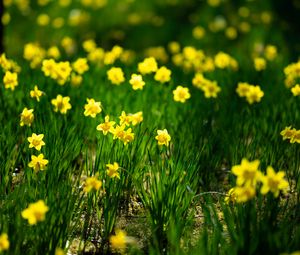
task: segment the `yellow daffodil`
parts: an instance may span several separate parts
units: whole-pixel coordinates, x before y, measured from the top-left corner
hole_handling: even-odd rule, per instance
[[[62,114],[66,114],[68,110],[72,108],[70,102],[70,97],[64,97],[61,95],[57,95],[57,97],[56,98],[51,100],[51,104],[54,105],[54,111],[57,112],[59,111]]]
[[[264,194],[268,193],[270,191],[275,195],[273,196],[278,197],[279,193],[281,190],[285,192],[286,192],[289,186],[288,182],[284,179],[284,177],[285,173],[282,171],[275,173],[274,169],[270,166],[268,166],[267,169],[267,175],[261,177],[261,182],[262,180],[263,185],[261,189],[261,193]]]
[[[169,143],[171,139],[171,137],[168,132],[167,129],[162,129],[164,130],[157,130],[157,136],[154,138],[158,141],[158,145],[162,146],[163,145],[169,146]]]
[[[37,222],[46,220],[45,219],[45,215],[46,213],[49,209],[48,207],[43,200],[40,200],[35,203],[33,203],[29,204],[28,208],[24,209],[21,214],[24,219],[27,219],[29,224],[31,225],[35,225]]]
[[[25,126],[23,125],[31,126],[32,123],[34,119],[34,115],[33,113],[34,109],[28,109],[25,107],[22,112],[21,115],[20,122],[20,126]]]
[[[92,116],[90,117],[95,118],[97,114],[99,114],[102,110],[101,106],[101,102],[97,102],[93,99],[91,99],[87,98],[87,104],[85,104],[84,109],[85,109],[84,114],[86,116]]]
[[[39,151],[41,150],[41,147],[45,145],[45,144],[44,140],[43,142],[44,134],[40,134],[38,135],[34,133],[33,132],[32,136],[27,138],[27,139],[30,144],[29,143],[29,148],[34,148]]]
[[[39,170],[45,170],[47,163],[48,165],[48,160],[46,159],[44,159],[44,155],[42,153],[37,156],[33,155],[31,157],[31,161],[28,165],[31,169],[32,167],[35,172],[41,171]]]

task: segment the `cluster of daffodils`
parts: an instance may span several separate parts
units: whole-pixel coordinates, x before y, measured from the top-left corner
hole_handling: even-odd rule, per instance
[[[236,90],[237,94],[241,97],[245,97],[248,103],[251,104],[258,102],[260,102],[262,97],[264,96],[264,92],[261,90],[260,86],[256,85],[252,85],[248,83],[244,82],[239,82]]]
[[[202,73],[196,73],[192,81],[192,84],[197,88],[203,91],[206,98],[217,98],[218,94],[221,90],[216,81],[212,81],[208,79],[205,78]]]
[[[287,126],[289,127],[285,127],[285,129],[281,131],[280,135],[283,137],[283,140],[289,140],[291,144],[292,143],[300,143],[300,130],[295,130],[297,129],[290,127],[292,126]]]
[[[220,69],[224,69],[229,68],[233,70],[238,70],[238,62],[232,57],[228,54],[223,52],[220,52],[215,55],[214,60],[215,66]]]
[[[28,165],[31,169],[32,167],[35,172],[46,170],[45,169],[48,163],[48,160],[44,158],[44,154],[42,153],[40,153],[40,154],[36,156],[34,155],[31,156],[31,160],[29,164]],[[43,140],[44,136],[43,134],[36,135],[38,134],[34,133],[33,132],[32,136],[27,138],[27,139],[29,143],[29,148],[33,148],[38,151],[40,151],[42,147],[43,145],[44,147],[45,143]]]
[[[20,66],[14,61],[10,59],[7,58],[5,53],[2,53],[0,56],[0,65],[4,72],[9,71],[19,73],[21,70]]]
[[[132,131],[132,127],[129,126],[135,126],[142,122],[143,120],[143,114],[142,112],[138,112],[133,114],[128,114],[127,115],[125,111],[122,111],[121,115],[119,117],[119,124],[115,121],[111,121],[109,115],[106,115],[105,118],[104,122],[100,123],[97,127],[96,129],[101,132],[105,135],[109,134],[109,133],[113,135],[113,139],[117,139],[121,141],[126,145],[134,140],[135,135]]]
[[[46,59],[42,61],[42,70],[45,76],[48,77],[49,77],[54,80],[60,85],[64,85],[69,79],[72,71],[72,69],[71,65],[69,61],[63,61],[57,62],[53,59]]]
[[[300,80],[300,59],[298,62],[289,64],[288,66],[284,68],[285,80],[285,85],[287,88],[291,88],[295,86]]]
[[[274,61],[277,56],[277,50],[276,46],[272,45],[267,45],[265,46],[262,51],[261,47],[257,47],[257,52],[254,53],[255,57],[253,58],[253,62],[255,70],[260,72],[261,71],[265,70],[267,66],[267,61],[272,62],[270,61]],[[263,56],[262,54],[263,52]]]
[[[260,193],[264,195],[269,192],[273,193],[274,197],[278,197],[281,190],[284,194],[289,188],[288,182],[284,178],[285,173],[282,170],[276,173],[272,167],[268,165],[265,176],[259,170],[260,160],[248,161],[247,159],[243,159],[240,165],[233,166],[231,170],[233,174],[237,177],[236,182],[236,187],[229,190],[226,199],[225,197],[225,202],[233,202],[242,203],[252,199],[256,194],[256,189],[259,183],[261,183],[260,188]]]
[[[195,47],[189,46],[183,47],[182,51],[179,42],[171,42],[168,46],[170,52],[171,52],[172,56],[172,60],[175,65],[181,67],[186,71],[205,72],[209,72],[214,71],[215,67],[214,59],[211,57],[206,56],[204,52],[201,50],[196,49]]]
[[[113,65],[118,60],[122,62],[123,63],[127,64],[132,63],[130,62],[134,60],[134,54],[132,51],[123,49],[123,48],[117,45],[113,46],[111,50],[107,51],[106,51],[102,48],[97,46],[96,42],[92,39],[87,39],[89,40],[84,41],[82,45],[82,46],[84,50],[87,54],[87,58],[90,62],[99,65],[97,66],[109,65]]]
[[[72,64],[68,61],[64,61],[56,62],[53,58],[51,59],[47,59],[43,60],[42,65],[42,70],[45,76],[50,78],[56,81],[59,85],[63,85],[68,81],[70,80],[72,85],[75,86],[79,86],[82,82],[83,79],[82,76],[85,72],[89,70],[89,67],[86,58],[79,58],[72,63]]]
[[[87,179],[84,181],[83,188],[84,186],[83,191],[86,193],[95,192],[99,191],[102,187],[103,183],[100,179],[99,181],[99,174],[97,173],[93,176],[85,178]],[[114,164],[106,164],[106,172],[107,176],[113,179],[115,178],[120,179],[120,170],[121,168],[117,162],[112,163]]]

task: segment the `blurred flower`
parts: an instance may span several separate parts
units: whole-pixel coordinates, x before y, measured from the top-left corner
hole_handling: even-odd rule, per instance
[[[296,84],[292,89],[291,87],[291,91],[293,95],[294,96],[299,96],[300,94],[300,85],[298,84]]]
[[[192,33],[194,38],[198,40],[202,39],[205,35],[205,30],[204,28],[200,26],[196,26],[193,30]]]
[[[155,80],[160,82],[162,83],[169,82],[171,79],[171,70],[170,70],[164,66],[160,67],[156,72],[154,78]]]
[[[97,102],[93,99],[88,99],[87,97],[87,104],[85,104],[84,109],[85,109],[84,114],[86,116],[92,116],[90,117],[95,118],[97,114],[101,112],[102,110],[101,106],[101,102]]]
[[[49,15],[48,15],[44,13],[42,14],[40,14],[37,18],[37,24],[40,26],[47,26],[49,24],[50,20],[50,19]]]
[[[265,69],[266,69],[266,60],[263,58],[257,57],[259,58],[255,58],[254,61],[254,66],[256,71],[261,71]]]
[[[131,122],[133,126],[134,126],[142,122],[143,120],[143,112],[141,111],[139,112],[138,112],[134,114],[130,115],[131,119]]]
[[[88,193],[92,191],[92,190],[97,191],[102,187],[102,183],[99,179],[98,181],[98,176],[97,174],[94,176],[90,177],[89,176],[86,180],[84,184],[84,192]]]
[[[287,181],[283,178],[285,174],[283,171],[278,171],[280,172],[275,173],[274,169],[270,166],[268,166],[267,169],[267,175],[261,177],[261,182],[262,180],[263,185],[261,189],[261,193],[264,194],[268,193],[270,191],[275,195],[273,196],[278,197],[280,190],[285,191],[288,189],[289,185]]]
[[[85,58],[78,58],[74,63],[73,61],[72,67],[73,65],[73,70],[79,74],[82,74],[88,70],[89,70],[89,67],[87,63],[87,59]]]
[[[9,238],[8,240],[8,235],[6,233],[2,233],[0,236],[0,254],[3,251],[8,250],[10,245]]]
[[[277,56],[277,50],[276,46],[272,45],[267,45],[265,48],[264,52],[266,59],[270,61],[274,60]]]
[[[114,127],[115,123],[114,121],[109,121],[109,117],[107,114],[105,117],[105,122],[98,125],[96,129],[99,131],[102,131],[105,136],[106,134],[107,136],[108,132],[112,132]]]
[[[45,144],[44,140],[43,142],[44,134],[40,134],[38,135],[35,133],[33,133],[32,136],[27,138],[27,139],[30,144],[29,143],[29,148],[34,148],[39,151],[41,150],[41,147],[45,145]]]
[[[292,130],[291,126],[287,126],[289,127],[285,127],[285,129],[280,132],[280,135],[283,136],[283,140],[290,139],[292,139],[294,136],[296,132],[296,130],[294,127]]]
[[[175,90],[173,90],[174,100],[178,102],[184,103],[185,101],[191,97],[190,92],[189,94],[189,89],[187,87],[177,86]]]
[[[4,87],[7,89],[11,89],[12,91],[14,90],[17,85],[18,87],[18,77],[17,73],[12,72],[8,71],[6,71],[4,76],[3,79]]]
[[[236,182],[238,186],[245,185],[255,186],[261,175],[261,174],[258,169],[260,162],[259,160],[255,160],[251,162],[244,158],[241,163],[242,164],[233,166],[231,170],[233,174],[237,176],[237,180]]]
[[[154,72],[156,72],[158,68],[157,65],[156,59],[153,57],[148,57],[150,58],[145,58],[143,61],[138,64],[138,71],[142,74],[148,74]]]
[[[117,251],[124,254],[127,244],[132,244],[136,243],[136,240],[133,238],[127,235],[125,231],[118,229],[114,232],[116,233],[115,235],[111,235],[109,239],[112,249]]]
[[[31,169],[32,167],[35,172],[41,171],[39,170],[45,170],[47,163],[48,165],[48,160],[46,159],[44,159],[44,155],[42,153],[37,156],[33,155],[31,156],[31,160],[28,165]]]
[[[169,143],[171,139],[171,137],[168,132],[167,129],[163,129],[165,130],[157,130],[157,136],[154,138],[158,141],[158,145],[162,146],[163,145],[169,146]]]
[[[247,100],[249,104],[253,104],[255,102],[260,102],[262,97],[264,96],[264,93],[259,86],[250,86],[246,94],[246,100]]]
[[[121,68],[117,67],[113,67],[107,71],[107,76],[109,80],[110,80],[112,84],[119,85],[125,81],[125,79],[124,74]]]
[[[28,125],[26,126],[31,126],[32,123],[34,119],[34,115],[33,113],[34,109],[28,109],[25,107],[22,112],[21,114],[20,125],[21,126]]]
[[[132,73],[131,78],[129,82],[132,86],[133,90],[138,90],[138,89],[142,90],[145,84],[145,81],[144,83],[142,75],[133,74]]]
[[[236,201],[239,203],[247,202],[248,201],[254,197],[256,193],[255,188],[252,186],[239,186],[234,188],[234,193],[236,197]]]
[[[51,100],[51,104],[54,105],[54,111],[57,112],[59,111],[62,114],[66,114],[68,110],[70,110],[72,107],[69,101],[70,101],[70,97],[64,97],[61,95],[57,95],[57,97],[56,98]]]
[[[204,96],[207,98],[212,98],[210,97],[216,98],[218,93],[221,91],[221,88],[218,86],[216,81],[210,81],[205,83],[202,89],[204,92]]]
[[[28,207],[24,210],[23,210],[21,214],[24,219],[27,219],[29,224],[31,225],[35,225],[37,222],[46,220],[45,219],[45,215],[46,213],[49,209],[47,205],[45,204],[43,200],[40,200],[34,203],[30,203]]]
[[[30,91],[30,97],[33,98],[37,98],[35,99],[39,102],[40,101],[40,97],[44,94],[43,93],[41,90],[40,91],[36,85],[35,85],[33,90]]]
[[[116,178],[120,179],[120,173],[118,172],[119,168],[119,164],[115,162],[112,164],[106,164],[107,169],[106,172],[109,177],[112,178],[116,177]]]

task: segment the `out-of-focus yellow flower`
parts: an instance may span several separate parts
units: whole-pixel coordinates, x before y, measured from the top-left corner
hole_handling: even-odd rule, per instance
[[[174,90],[173,91],[174,100],[178,102],[184,103],[188,99],[191,97],[190,92],[189,94],[189,89],[186,87],[180,86],[176,86],[178,87]]]
[[[58,48],[59,47],[53,46],[51,47],[47,50],[47,56],[51,58],[58,59],[60,58],[60,52]]]
[[[227,27],[225,31],[225,34],[228,39],[232,40],[236,39],[238,35],[237,30],[236,28],[231,26],[232,27]]]
[[[98,180],[98,175],[96,174],[95,176],[89,177],[85,180],[84,187],[84,192],[88,193],[92,191],[92,190],[97,191],[102,187],[102,181]]]
[[[138,90],[138,89],[142,90],[145,84],[145,81],[144,83],[142,75],[134,74],[133,75],[132,73],[131,78],[129,82],[132,86],[133,90]]]
[[[44,159],[44,155],[42,153],[37,156],[33,155],[31,156],[31,160],[28,165],[31,169],[32,167],[35,172],[41,171],[39,170],[45,170],[46,166],[47,165],[49,161],[46,159]]]
[[[101,112],[102,110],[101,106],[101,102],[96,102],[93,98],[91,99],[87,98],[87,104],[85,104],[84,109],[85,109],[84,114],[86,116],[92,116],[90,117],[95,118],[97,114]]]
[[[131,119],[131,122],[133,126],[134,126],[142,122],[143,120],[143,112],[141,111],[139,112],[138,112],[134,114],[130,115]]]
[[[102,131],[104,135],[107,135],[109,131],[110,132],[112,133],[115,123],[114,121],[110,121],[109,119],[110,119],[108,115],[106,115],[105,118],[105,122],[98,125],[96,129],[99,131]]]
[[[123,139],[123,138],[125,135],[125,131],[124,131],[126,126],[124,125],[118,125],[112,129],[113,139],[121,139],[119,140]]]
[[[73,70],[79,74],[81,75],[90,69],[89,68],[89,67],[87,63],[87,59],[85,58],[79,58],[73,63],[72,67],[73,65]]]
[[[236,182],[238,186],[245,185],[255,186],[261,175],[260,171],[258,169],[260,162],[259,160],[255,160],[251,162],[244,158],[241,163],[240,165],[236,165],[232,167],[232,173],[237,176],[237,180]]]
[[[264,54],[267,60],[272,61],[277,57],[277,50],[276,46],[272,45],[268,45],[265,47]]]
[[[4,251],[9,249],[10,243],[8,237],[9,236],[5,233],[2,233],[0,236],[0,252]]]
[[[224,201],[227,205],[228,204],[231,202],[235,202],[236,201],[235,188],[231,188],[227,193],[225,198]]]
[[[1,20],[1,21],[4,26],[9,24],[11,20],[11,16],[10,13],[6,12],[2,15]]]
[[[107,71],[107,76],[109,80],[110,80],[112,84],[119,85],[125,81],[125,79],[124,74],[121,68],[117,67],[113,67]]]
[[[125,110],[124,112],[123,110],[121,114],[119,117],[120,121],[120,125],[124,125],[129,126],[131,122],[131,116],[126,114]]]
[[[154,57],[148,57],[150,58],[145,58],[143,61],[138,64],[138,71],[142,74],[150,74],[148,73],[156,72],[158,68],[156,60]]]
[[[246,97],[247,92],[248,93],[250,85],[247,83],[243,82],[239,82],[236,91],[240,97]]]
[[[280,134],[283,138],[283,140],[290,139],[292,139],[295,135],[295,134],[297,131],[294,127],[293,130],[291,126],[287,126],[289,127],[285,127],[285,129],[280,132]]]
[[[96,44],[95,40],[91,39],[87,40],[85,40],[82,45],[83,49],[87,52],[91,52],[95,50],[97,48],[97,44]]]
[[[77,87],[81,85],[83,79],[81,75],[72,74],[71,77],[71,81],[70,79],[71,84],[73,87]]]
[[[264,92],[261,90],[260,86],[250,86],[249,89],[246,94],[246,100],[247,100],[249,104],[253,104],[255,102],[260,102],[262,97],[264,96]]]
[[[172,43],[171,41],[168,45],[168,47],[169,51],[173,54],[175,54],[180,52],[180,48],[181,48],[179,43],[174,41]]]
[[[300,143],[300,130],[295,130],[297,131],[294,131],[291,138],[290,139],[290,143]]]
[[[263,58],[258,57],[254,59],[254,66],[256,71],[261,71],[265,69],[266,69],[266,60]]]
[[[66,254],[63,249],[58,247],[58,248],[55,249],[55,255],[65,255]]]
[[[128,143],[133,141],[135,136],[134,133],[133,133],[131,128],[127,128],[129,129],[125,130],[124,134],[121,140],[124,144],[125,145],[129,144]]]
[[[160,82],[163,83],[169,82],[171,79],[171,70],[170,70],[164,66],[160,67],[156,72],[154,78],[155,80]]]
[[[243,203],[248,201],[255,197],[256,193],[255,187],[251,186],[239,186],[234,188],[234,192],[236,197],[236,201],[239,203]]]
[[[204,92],[204,96],[207,98],[212,98],[210,97],[217,98],[218,93],[221,91],[221,88],[218,86],[216,81],[210,81],[205,83],[202,89]]]
[[[215,7],[219,6],[221,2],[221,0],[207,0],[207,2],[210,6]]]
[[[66,96],[67,97],[63,97],[62,95],[57,95],[57,97],[56,98],[51,100],[51,104],[54,105],[54,111],[57,112],[59,111],[62,114],[66,114],[68,110],[70,110],[72,107],[69,101],[70,101],[70,97]]]
[[[40,26],[47,26],[50,22],[50,18],[48,14],[42,13],[44,14],[40,14],[37,18],[37,24]]]
[[[33,133],[32,136],[27,138],[27,139],[30,144],[29,143],[29,148],[34,148],[39,151],[41,150],[41,147],[45,145],[45,144],[44,140],[43,142],[44,134],[40,134],[38,135],[35,133]]]
[[[27,219],[29,224],[31,225],[35,225],[37,222],[46,220],[45,219],[45,214],[48,212],[49,208],[45,203],[43,200],[40,200],[34,203],[30,203],[28,207],[24,210],[23,210],[21,214],[24,219]]]
[[[267,175],[261,177],[261,182],[262,180],[263,185],[261,189],[261,193],[264,194],[268,193],[270,191],[275,195],[273,196],[278,197],[280,191],[286,192],[289,186],[288,182],[284,179],[284,177],[285,173],[282,171],[275,173],[274,169],[270,166],[268,166],[267,169]]]
[[[18,77],[17,73],[8,71],[6,71],[4,76],[3,79],[4,87],[7,89],[12,89],[10,90],[14,91],[15,87],[18,86]]]
[[[22,112],[21,115],[20,122],[20,126],[25,126],[23,125],[31,126],[32,123],[34,119],[34,115],[33,113],[34,109],[28,109],[25,107]]]
[[[111,178],[115,178],[115,177],[119,179],[120,179],[120,173],[118,172],[119,168],[120,168],[118,163],[116,162],[112,163],[114,164],[106,164],[107,169],[106,171],[107,175]]]
[[[40,101],[40,97],[44,94],[44,92],[38,89],[39,88],[35,85],[33,90],[30,91],[30,96],[31,98],[35,98],[38,102]]]
[[[122,230],[116,230],[116,234],[109,237],[110,243],[112,248],[121,252],[124,252],[126,248],[127,241],[126,240],[126,232]]]
[[[198,40],[202,39],[205,35],[205,30],[204,28],[200,26],[196,26],[193,30],[192,33],[194,38]]]
[[[63,17],[58,17],[54,19],[53,18],[52,25],[55,29],[58,29],[64,26],[65,21]]]
[[[162,146],[163,145],[169,146],[169,142],[171,141],[171,137],[168,132],[167,129],[162,129],[164,130],[157,130],[157,136],[154,138],[158,141],[158,145]]]
[[[298,84],[296,84],[292,89],[291,87],[291,91],[293,95],[294,96],[299,96],[300,94],[300,85]]]

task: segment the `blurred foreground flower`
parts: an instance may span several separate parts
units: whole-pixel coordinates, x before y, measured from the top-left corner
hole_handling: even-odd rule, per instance
[[[24,219],[27,219],[29,224],[31,225],[35,225],[37,222],[46,220],[45,219],[45,215],[46,213],[49,209],[47,205],[45,204],[43,200],[40,200],[35,203],[33,203],[29,204],[28,208],[24,209],[21,214]]]

